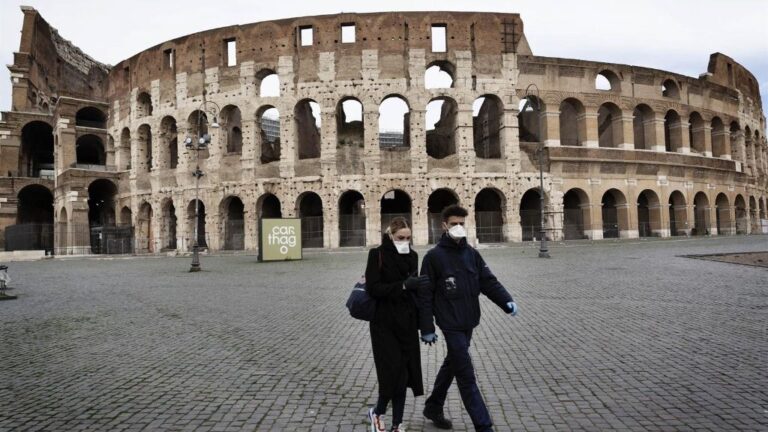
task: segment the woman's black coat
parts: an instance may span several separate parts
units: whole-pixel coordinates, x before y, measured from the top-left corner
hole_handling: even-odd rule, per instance
[[[424,395],[420,359],[420,349],[418,333],[418,321],[415,294],[403,289],[405,278],[418,275],[418,256],[412,249],[409,254],[399,254],[389,236],[385,235],[380,246],[369,251],[366,272],[366,289],[369,295],[376,300],[376,310],[374,318],[370,324],[373,351],[379,386],[379,397],[390,399],[399,392],[410,386],[415,396]]]

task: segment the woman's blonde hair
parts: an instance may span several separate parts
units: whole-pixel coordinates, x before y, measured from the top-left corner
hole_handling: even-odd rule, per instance
[[[404,228],[410,229],[409,224],[405,217],[397,216],[391,220],[389,225],[386,230],[386,234],[392,235],[398,231]]]

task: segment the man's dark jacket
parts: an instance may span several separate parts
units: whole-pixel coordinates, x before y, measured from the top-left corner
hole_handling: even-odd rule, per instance
[[[480,314],[479,294],[483,293],[506,312],[510,312],[506,303],[513,301],[512,297],[490,270],[477,250],[469,246],[464,238],[457,242],[444,233],[438,244],[427,253],[422,262],[421,275],[429,275],[430,283],[423,284],[418,288],[419,310],[419,326],[422,334],[434,333],[433,315],[441,330],[471,330],[479,324]],[[449,282],[452,277],[454,282]]]

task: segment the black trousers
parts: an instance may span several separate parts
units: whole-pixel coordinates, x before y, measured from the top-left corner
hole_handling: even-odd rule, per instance
[[[469,352],[472,335],[472,330],[464,331],[442,331],[447,345],[447,355],[437,375],[431,395],[425,402],[425,409],[435,411],[442,412],[449,388],[455,378],[458,384],[460,394],[464,405],[477,431],[492,431],[492,420],[477,385],[474,369]]]

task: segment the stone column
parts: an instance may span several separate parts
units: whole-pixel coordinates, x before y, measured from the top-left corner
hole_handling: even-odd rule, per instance
[[[502,156],[505,160],[506,170],[507,173],[518,173],[520,165],[520,152],[519,129],[518,119],[517,115],[518,111],[515,109],[505,109],[503,113],[503,126],[500,132],[500,141]]]
[[[454,144],[456,149],[459,165],[458,170],[465,178],[472,175],[475,171],[475,165],[476,157],[474,149],[473,124],[472,108],[470,104],[467,109],[458,109],[456,121],[456,130],[454,136]]]
[[[324,104],[321,108],[321,153],[320,157],[321,173],[322,178],[332,179],[337,177],[336,157],[337,133],[337,128],[335,107],[329,107]]]
[[[631,115],[623,115],[613,120],[613,132],[621,131],[620,141],[618,139],[618,148],[629,150],[635,149],[634,136],[634,117]]]
[[[589,227],[585,227],[585,235],[592,240],[598,240],[603,239],[603,229],[602,208],[602,204],[603,203],[599,202],[594,204],[584,204],[583,207],[589,207],[590,209],[589,213],[591,217],[589,221]]]
[[[665,238],[671,236],[671,231],[667,221],[669,221],[669,205],[658,204],[656,205],[649,206],[650,219],[651,223],[651,229],[654,236]]]
[[[682,120],[680,122],[669,127],[669,131],[671,150],[678,153],[686,154],[690,154],[690,141],[688,131],[689,123]]]
[[[591,147],[595,148],[599,147],[598,115],[596,111],[590,111],[577,116],[578,137],[585,137],[583,144],[584,147]]]
[[[244,180],[249,180],[253,178],[253,172],[258,164],[260,153],[256,151],[259,147],[260,137],[257,137],[258,129],[257,120],[252,117],[247,117],[241,120],[243,142],[242,142],[241,165],[244,172],[242,178]]]
[[[540,128],[542,135],[540,138],[544,142],[546,146],[561,146],[560,135],[559,112],[555,111],[547,111],[540,114],[539,120],[540,124]]]
[[[638,238],[639,236],[636,222],[637,220],[637,206],[627,203],[616,205],[619,228],[620,232],[619,231],[620,238]]]
[[[416,193],[412,198],[412,205],[413,245],[427,245],[429,239],[428,232],[429,228],[428,217],[427,199],[421,199],[423,198],[421,193]]]
[[[416,175],[422,175],[427,173],[428,169],[428,158],[426,148],[425,121],[426,110],[422,109],[410,109],[410,155],[412,167],[411,172]]]
[[[505,209],[505,217],[506,223],[504,227],[504,236],[507,242],[522,242],[522,230],[520,224],[519,203],[519,199],[513,204],[511,198]]]
[[[658,113],[654,113],[654,118],[645,122],[644,123],[646,139],[651,143],[651,149],[656,152],[666,152],[665,136],[664,129],[665,121],[663,116]],[[648,130],[652,127],[652,133]]]

